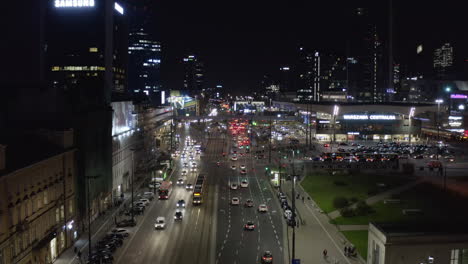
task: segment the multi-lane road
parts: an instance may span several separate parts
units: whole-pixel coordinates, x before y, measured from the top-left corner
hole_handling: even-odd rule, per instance
[[[226,132],[222,133],[214,129],[205,134],[202,130],[187,126],[183,126],[179,131],[181,138],[179,150],[183,148],[186,136],[190,136],[203,144],[205,151],[194,160],[197,164],[197,172],[188,172],[186,176],[182,176],[183,163],[187,162],[179,157],[175,159],[176,165],[169,179],[173,182],[173,190],[168,200],[159,200],[155,198],[147,208],[145,214],[138,217],[137,227],[129,228],[131,235],[114,256],[114,264],[147,263],[260,263],[260,258],[264,251],[268,250],[273,253],[274,263],[284,263],[284,253],[287,249],[283,243],[283,235],[284,221],[274,192],[264,175],[263,166],[249,154],[241,155],[237,161],[231,161],[229,155],[223,158],[222,152],[230,153],[232,149],[232,139]],[[185,184],[190,183],[194,184],[199,173],[205,174],[208,182],[208,190],[201,206],[192,206],[192,191],[185,190]],[[176,211],[176,202],[181,199],[185,200],[186,208],[182,210],[184,216],[182,221],[174,221],[174,215]],[[166,217],[167,225],[164,230],[154,230],[155,219],[160,216]],[[241,179],[247,179],[249,183],[248,187],[231,190],[228,184],[235,182],[239,184]],[[244,224],[249,220],[254,221],[256,227],[254,231],[243,231]],[[267,204],[269,210],[266,214],[258,212],[257,208],[260,203]],[[254,207],[248,208],[243,205],[246,199],[253,199]],[[230,204],[232,197],[238,197],[242,204],[235,206]],[[247,169],[247,175],[240,175],[239,165],[245,165]],[[176,185],[179,178],[184,178],[184,185]],[[231,165],[236,165],[236,170],[231,169]]]

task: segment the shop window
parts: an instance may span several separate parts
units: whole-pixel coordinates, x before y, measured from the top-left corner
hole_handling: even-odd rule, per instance
[[[459,259],[460,254],[460,250],[458,249],[452,249],[451,251],[450,264],[461,264],[459,260],[460,258]]]

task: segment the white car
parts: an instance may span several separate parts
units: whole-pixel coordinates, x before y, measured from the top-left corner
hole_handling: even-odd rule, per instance
[[[231,157],[232,162],[233,161],[237,161],[237,157],[236,156],[232,156],[234,157]]]
[[[268,210],[268,206],[267,208],[266,204],[260,204],[258,208],[258,211],[261,212],[267,212]]]
[[[241,175],[246,175],[247,173],[245,169],[242,169],[240,172]]]
[[[237,190],[238,189],[238,185],[236,183],[232,183],[230,186],[231,189],[233,190]]]
[[[233,197],[231,201],[231,205],[239,205],[240,203],[240,201],[238,197]]]
[[[240,165],[240,169],[245,170],[246,168],[246,166],[244,165]]]
[[[232,165],[231,168],[232,170],[236,170],[236,166],[234,165]]]
[[[248,186],[248,181],[246,180],[242,180],[240,186],[243,188],[247,188]]]
[[[154,229],[165,229],[166,224],[165,217],[157,217],[154,227],[156,228]]]
[[[146,207],[150,202],[150,201],[151,200],[147,199],[143,198],[145,199],[139,199],[139,202],[143,203]]]
[[[284,218],[286,219],[290,219],[292,216],[292,211],[288,209],[287,208],[284,212]]]
[[[144,192],[143,195],[143,197],[148,199],[151,200],[154,198],[154,193],[152,192]]]

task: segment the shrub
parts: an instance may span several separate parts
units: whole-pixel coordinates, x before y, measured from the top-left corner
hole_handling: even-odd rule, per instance
[[[354,203],[358,202],[358,198],[354,197],[351,197],[349,201],[352,203]]]
[[[355,216],[355,214],[354,210],[348,207],[343,207],[345,208],[341,208],[339,212],[340,212],[341,216],[346,217],[351,217]]]
[[[336,209],[340,209],[345,207],[349,204],[347,198],[340,196],[338,196],[333,199],[333,205]]]
[[[364,201],[359,201],[356,206],[355,210],[355,214],[363,216],[368,214],[372,212],[372,208]]]
[[[374,187],[374,188],[369,189],[367,193],[368,195],[369,196],[373,196],[379,193],[379,192],[378,188]]]

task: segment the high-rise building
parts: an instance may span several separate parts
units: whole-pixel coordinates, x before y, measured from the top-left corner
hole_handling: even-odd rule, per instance
[[[296,75],[297,73],[297,101],[311,101],[313,98],[313,87],[314,79],[313,81],[314,60],[314,56],[310,53],[303,47],[299,47],[299,61],[296,68],[297,70]]]
[[[57,105],[52,124],[74,129],[75,134],[76,146],[79,150],[77,154],[77,195],[78,207],[82,216],[88,215],[88,207],[86,203],[85,194],[89,194],[91,206],[90,210],[92,220],[112,204],[112,118],[113,112],[110,104],[113,97],[118,97],[127,94],[128,34],[126,9],[122,2],[111,0],[86,0],[78,1],[58,0],[47,2],[47,14],[45,26],[45,41],[47,45],[46,59],[48,70],[47,79],[50,84],[48,88],[55,97],[49,104]],[[88,183],[90,188],[86,191]]]
[[[436,78],[442,80],[446,79],[451,78],[452,73],[451,72],[453,65],[454,60],[453,55],[453,48],[450,43],[445,43],[445,44],[441,46],[441,47],[434,50],[433,59],[433,67],[435,72]]]
[[[50,2],[47,18],[46,33],[47,52],[48,78],[51,84],[58,90],[75,90],[79,93],[86,89],[86,95],[78,104],[100,104],[110,102],[111,93],[121,94],[126,92],[127,81],[128,27],[127,18],[123,6],[117,2],[107,0],[105,1],[83,0],[81,7],[72,5],[72,1],[59,0]],[[98,90],[94,86],[100,86]]]
[[[158,92],[161,90],[160,70],[161,58],[161,44],[153,39],[150,34],[146,32],[142,27],[134,32],[130,32],[129,37],[129,45],[128,49],[129,59],[129,68],[128,72],[129,74],[128,81],[130,93],[141,93],[143,92],[147,94]]]
[[[184,67],[184,89],[193,94],[202,91],[204,87],[204,65],[198,56],[194,55],[189,55],[183,59]]]
[[[293,82],[292,77],[293,75],[292,70],[291,68],[287,66],[282,66],[284,67],[280,67],[279,84],[281,93],[293,92]]]
[[[372,17],[366,8],[357,8],[354,11],[350,24],[351,29],[350,32],[348,49],[349,73],[349,92],[356,101],[375,102],[382,102],[385,98],[384,84],[383,49],[383,43],[377,31],[377,27]]]

